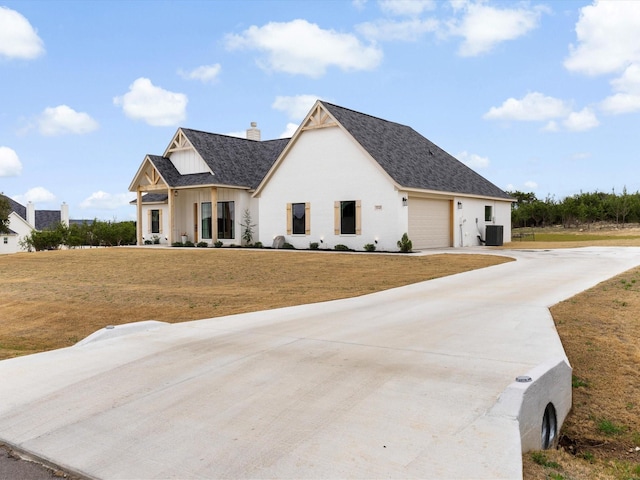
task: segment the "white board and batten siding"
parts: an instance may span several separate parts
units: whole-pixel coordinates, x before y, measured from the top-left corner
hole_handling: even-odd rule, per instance
[[[188,149],[170,153],[170,159],[178,171],[182,175],[211,172],[209,168],[196,151],[192,149]]]
[[[451,228],[451,200],[445,199],[434,199],[414,197],[409,197],[408,208],[409,223],[408,230],[408,234],[414,249],[435,248],[452,247]]]

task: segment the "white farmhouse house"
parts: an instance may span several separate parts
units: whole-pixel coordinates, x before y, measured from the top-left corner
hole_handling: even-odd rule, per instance
[[[332,248],[338,244],[362,251],[365,244],[375,244],[378,250],[395,251],[400,238],[406,231],[415,249],[500,244],[511,240],[511,198],[503,191],[409,127],[318,100],[291,139],[262,141],[254,123],[244,139],[179,128],[162,156],[146,155],[130,186],[130,190],[137,192],[138,244],[152,239],[161,243],[179,242],[184,234],[192,242],[242,244],[243,212],[249,211],[254,229],[254,240],[269,246],[278,235],[297,248],[308,248],[310,243],[319,243],[321,248]]]
[[[10,204],[9,225],[9,233],[0,234],[0,254],[7,253],[15,253],[21,250],[20,241],[25,237],[30,235],[35,230],[40,231],[51,227],[60,222],[69,225],[69,211],[67,203],[63,203],[60,210],[36,210],[35,205],[31,202],[24,206],[8,197],[4,197]]]

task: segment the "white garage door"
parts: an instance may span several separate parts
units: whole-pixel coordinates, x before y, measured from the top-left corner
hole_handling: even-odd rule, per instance
[[[409,218],[409,238],[411,239],[414,249],[449,247],[452,245],[451,235],[450,210],[450,200],[440,200],[412,198],[410,196],[408,206],[409,210],[408,214]]]

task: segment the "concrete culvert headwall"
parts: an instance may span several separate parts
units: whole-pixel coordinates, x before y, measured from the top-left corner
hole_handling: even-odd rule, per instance
[[[566,358],[551,360],[539,365],[511,384],[500,396],[490,414],[496,416],[505,416],[517,419],[519,425],[522,453],[534,450],[553,448],[557,445],[560,429],[571,408],[572,400],[572,370]]]

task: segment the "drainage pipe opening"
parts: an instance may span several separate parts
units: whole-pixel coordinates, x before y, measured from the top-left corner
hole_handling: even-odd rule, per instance
[[[552,403],[548,403],[545,409],[542,421],[542,449],[546,450],[556,446],[558,436],[557,433],[557,420],[555,408]]]

